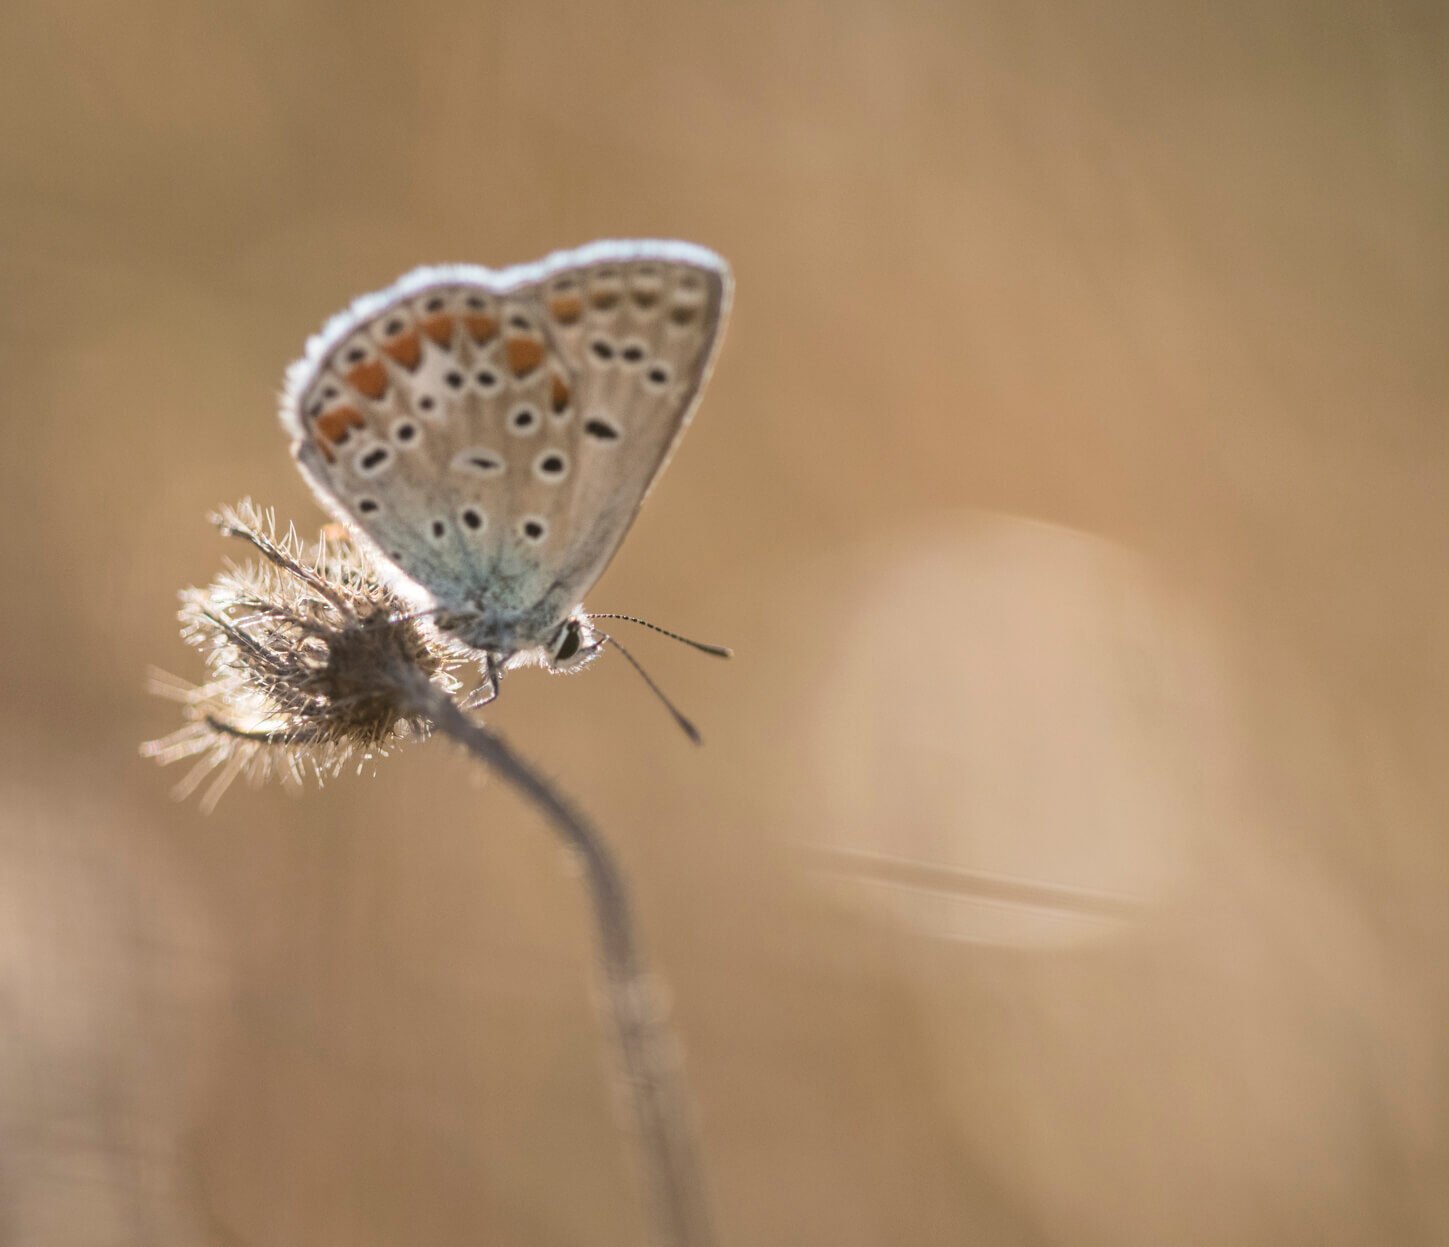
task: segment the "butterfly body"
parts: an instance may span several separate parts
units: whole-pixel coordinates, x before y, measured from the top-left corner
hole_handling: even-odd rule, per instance
[[[282,415],[298,465],[324,506],[368,544],[442,631],[501,665],[535,655],[559,666],[587,649],[578,614],[583,596],[601,575],[687,424],[711,367],[731,295],[728,267],[716,254],[684,242],[599,242],[531,264],[498,271],[462,265],[418,269],[332,319],[289,373]]]

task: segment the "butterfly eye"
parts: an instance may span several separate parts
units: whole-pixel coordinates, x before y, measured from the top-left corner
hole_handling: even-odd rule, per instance
[[[557,673],[580,669],[599,655],[600,647],[597,637],[586,624],[577,619],[568,619],[553,638],[549,668]]]
[[[554,654],[554,662],[566,662],[577,654],[582,644],[581,631],[576,623],[570,621],[565,627]]]

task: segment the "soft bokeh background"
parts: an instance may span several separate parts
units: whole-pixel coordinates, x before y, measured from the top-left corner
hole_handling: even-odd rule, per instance
[[[739,293],[722,360],[697,421],[591,606],[631,611],[738,648],[728,668],[661,641],[636,646],[708,735],[694,751],[617,660],[570,681],[518,675],[492,720],[596,814],[632,873],[648,945],[673,992],[727,1246],[1429,1244],[1449,1242],[1449,789],[1446,358],[1449,300],[1449,39],[1440,5],[1324,2],[679,4],[21,3],[7,5],[0,48],[0,356],[6,380],[0,772],[0,1242],[22,1245],[636,1244],[642,1222],[595,1018],[586,910],[576,876],[531,812],[440,743],[302,797],[238,788],[208,818],[136,751],[176,719],[142,690],[148,666],[198,673],[173,624],[176,589],[207,580],[226,553],[204,514],[248,493],[309,527],[320,522],[272,414],[281,371],[327,314],[421,261],[515,262],[599,236],[685,236],[730,257]]]

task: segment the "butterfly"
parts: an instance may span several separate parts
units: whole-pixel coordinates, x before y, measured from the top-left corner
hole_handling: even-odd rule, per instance
[[[597,655],[602,639],[582,612],[582,598],[600,577],[680,438],[699,400],[717,351],[731,296],[730,268],[717,254],[689,242],[602,241],[500,271],[465,264],[419,268],[332,318],[288,372],[281,414],[298,467],[324,507],[356,534],[448,638],[484,655],[491,680],[508,666],[536,660],[552,670],[571,670]]]

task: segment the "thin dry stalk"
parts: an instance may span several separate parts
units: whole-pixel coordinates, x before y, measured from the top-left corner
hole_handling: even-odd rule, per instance
[[[652,976],[645,970],[638,948],[628,896],[619,868],[598,830],[495,733],[465,715],[454,700],[427,680],[420,679],[412,710],[465,749],[530,800],[582,863],[593,907],[604,978],[606,1004],[626,1085],[632,1098],[644,1170],[650,1190],[649,1207],[653,1241],[661,1247],[709,1247],[714,1239],[676,1042]]]

